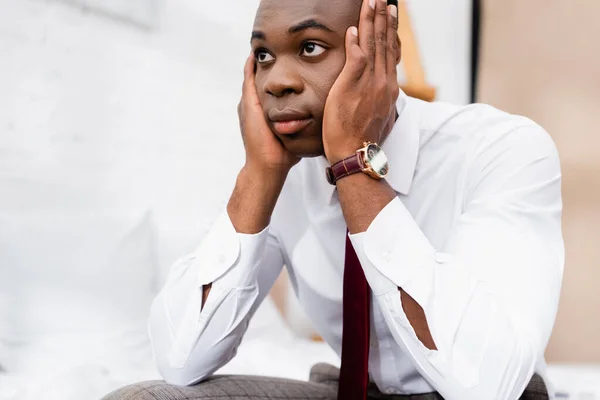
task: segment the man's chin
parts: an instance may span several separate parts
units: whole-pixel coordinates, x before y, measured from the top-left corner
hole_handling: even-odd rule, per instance
[[[305,145],[298,143],[292,143],[285,146],[288,151],[297,157],[302,158],[312,158],[319,157],[324,155],[324,149],[322,144],[310,145]]]

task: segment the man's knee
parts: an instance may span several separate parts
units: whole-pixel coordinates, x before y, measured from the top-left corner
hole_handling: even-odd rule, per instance
[[[172,390],[169,385],[162,381],[147,381],[149,382],[136,383],[117,390],[105,396],[102,400],[156,400],[177,399],[177,397],[170,397],[169,394]]]
[[[311,368],[310,373],[310,382],[326,384],[332,384],[337,386],[339,379],[340,370],[338,368],[326,363],[318,363]]]

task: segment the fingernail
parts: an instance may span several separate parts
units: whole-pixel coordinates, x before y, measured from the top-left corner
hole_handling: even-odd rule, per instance
[[[358,31],[357,27],[352,26],[350,29],[352,35],[357,36],[358,36]]]
[[[375,6],[376,0],[369,0],[369,4],[372,9],[375,9]]]
[[[396,5],[390,5],[389,7],[390,11],[390,15],[391,14],[393,18],[397,18],[398,16],[398,10]]]

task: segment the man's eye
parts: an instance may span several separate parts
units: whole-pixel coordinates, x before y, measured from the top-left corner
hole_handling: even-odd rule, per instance
[[[311,57],[315,57],[320,55],[324,53],[327,49],[315,43],[310,42],[308,43],[307,43],[303,46],[302,55],[303,56]]]
[[[256,58],[258,63],[266,63],[274,60],[274,57],[270,54],[267,52],[263,50],[260,50],[256,52]]]

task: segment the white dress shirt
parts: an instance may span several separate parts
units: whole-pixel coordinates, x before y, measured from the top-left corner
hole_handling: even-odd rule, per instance
[[[365,232],[350,236],[372,290],[369,374],[383,394],[415,394],[437,391],[447,400],[518,399],[535,372],[546,378],[544,352],[555,320],[564,264],[564,249],[561,231],[561,174],[557,150],[549,135],[531,120],[505,113],[486,105],[457,106],[443,103],[427,103],[401,95],[397,105],[401,115],[383,147],[390,161],[388,181],[398,194],[380,213]],[[238,234],[224,211],[195,252],[174,264],[166,284],[153,304],[149,326],[158,367],[167,382],[188,385],[202,381],[233,358],[251,317],[285,265],[288,269],[292,285],[303,308],[324,340],[340,355],[342,339],[342,285],[346,226],[336,191],[325,179],[326,158],[303,159],[289,174],[268,228],[256,235]],[[428,350],[418,339],[402,308],[399,286],[423,307],[437,350]],[[213,282],[209,298],[202,310],[202,286]]]

